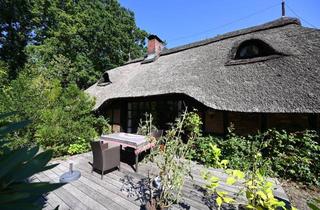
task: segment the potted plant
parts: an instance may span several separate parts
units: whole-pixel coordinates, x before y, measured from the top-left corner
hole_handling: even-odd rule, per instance
[[[183,143],[182,137],[185,120],[189,114],[186,111],[172,126],[161,139],[161,144],[158,142],[146,160],[153,162],[157,166],[158,170],[153,176],[149,176],[149,181],[150,195],[149,200],[145,206],[147,210],[153,210],[160,209],[162,210],[170,208],[173,204],[178,203],[181,198],[181,191],[187,177],[191,177],[191,169],[190,160],[186,158],[188,157],[194,140],[197,136],[195,135],[189,135],[187,143]],[[164,143],[165,147],[160,146]]]

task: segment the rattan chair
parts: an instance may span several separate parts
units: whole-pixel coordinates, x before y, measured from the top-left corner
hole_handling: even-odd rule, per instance
[[[156,130],[158,131],[153,131],[151,132],[151,136],[152,136],[158,140],[158,139],[162,137],[163,133],[163,130]]]
[[[120,146],[115,144],[107,143],[103,143],[99,141],[94,141],[96,142],[91,142],[91,146],[93,155],[92,172],[93,174],[94,169],[101,171],[101,179],[103,179],[104,171],[109,170],[117,167],[119,171],[120,169]]]

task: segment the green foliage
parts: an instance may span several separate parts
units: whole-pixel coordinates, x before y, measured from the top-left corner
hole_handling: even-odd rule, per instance
[[[266,171],[265,170],[265,166],[266,162],[262,160],[262,156],[259,151],[266,145],[260,144],[258,148],[253,144],[248,148],[250,151],[250,161],[248,169],[245,173],[240,170],[228,169],[224,171],[229,175],[226,181],[226,184],[231,185],[235,184],[237,182],[242,182],[244,188],[240,191],[245,193],[247,200],[246,209],[268,209],[272,210],[279,209],[285,209],[285,203],[275,198],[273,194],[272,187],[272,182],[267,181],[264,175]],[[234,203],[234,199],[227,194],[229,193],[222,191],[218,190],[220,179],[213,174],[207,171],[205,171],[201,176],[208,182],[204,187],[206,188],[209,195],[215,195],[215,201],[219,210],[224,202],[228,204]],[[215,159],[218,163],[219,168],[226,169],[227,162],[224,160],[219,163],[221,152],[217,147],[217,145],[210,146],[215,154]]]
[[[198,136],[194,135],[192,136],[190,135],[187,143],[184,143],[181,137],[185,123],[185,119],[189,115],[185,112],[181,117],[177,119],[170,129],[166,133],[162,138],[161,144],[158,141],[155,147],[150,154],[147,159],[155,163],[159,169],[159,172],[156,176],[160,178],[161,182],[161,186],[160,193],[156,197],[156,205],[159,207],[168,207],[175,203],[179,202],[183,185],[187,176],[191,176],[190,172],[191,170],[190,160],[186,159],[191,151],[191,146],[194,140]],[[151,189],[151,199],[154,199],[152,191],[156,191],[159,189]],[[160,145],[164,143],[164,148]]]
[[[262,137],[262,141],[267,142],[267,146],[262,152],[263,157],[269,157],[271,161],[271,168],[275,175],[283,178],[296,180],[308,184],[315,184],[319,186],[320,184],[319,176],[320,172],[320,146],[317,141],[318,135],[313,131],[308,131],[297,133],[288,133],[284,131],[268,130]]]
[[[201,174],[202,178],[207,182],[205,186],[203,187],[207,190],[207,194],[210,196],[211,195],[215,195],[215,202],[219,210],[220,209],[221,209],[222,204],[225,203],[230,204],[234,203],[235,200],[230,196],[229,196],[227,192],[219,190],[218,188],[220,185],[220,180],[219,178],[208,171],[203,171]],[[245,176],[241,174],[244,174],[240,171],[238,171],[234,173],[236,175],[231,178],[237,177],[235,176],[241,177]],[[230,176],[227,181],[228,184],[230,184],[231,176]]]
[[[313,210],[320,210],[320,198],[317,199],[315,198],[313,199],[307,203],[308,207]]]
[[[30,56],[42,60],[43,65],[61,65],[66,62],[73,67],[64,69],[64,80],[70,82],[76,82],[80,88],[85,88],[94,83],[103,71],[113,68],[122,64],[129,60],[142,56],[144,53],[145,38],[148,34],[136,26],[133,12],[124,8],[115,0],[106,0],[91,1],[79,0],[80,1],[66,0],[62,5],[60,0],[55,0],[45,4],[38,4],[34,9],[39,17],[46,11],[46,19],[39,19],[40,25],[45,25],[46,29],[45,33],[46,38],[42,44],[38,46],[31,46],[28,50]],[[54,63],[58,58],[58,63]],[[50,21],[49,25],[45,22]]]
[[[138,134],[146,136],[150,136],[152,132],[156,131],[158,130],[156,126],[154,126],[154,122],[153,124],[154,119],[152,115],[153,114],[147,114],[146,112],[145,116],[145,120],[140,119],[139,125],[137,133]]]
[[[102,72],[120,65],[131,59],[142,56],[145,50],[144,46],[147,33],[136,26],[133,12],[122,7],[117,0],[99,0],[95,1],[77,0],[66,0],[62,1],[58,0],[31,0],[27,1],[17,0],[13,1],[9,0],[2,0],[0,10],[0,59],[8,63],[10,71],[9,72],[10,79],[15,79],[26,63],[28,59],[48,70],[53,75],[63,73],[63,80],[69,83],[74,82],[81,88],[87,87],[95,82]],[[63,64],[67,64],[64,69],[59,69]]]
[[[246,179],[244,183],[245,185],[245,193],[248,203],[246,206],[249,209],[286,209],[284,201],[280,201],[274,197],[272,189],[273,183],[266,180],[264,174],[266,174],[265,167],[266,162],[262,158],[260,151],[265,147],[265,144],[260,144],[258,148],[252,143],[250,150],[251,155],[250,170],[247,171]]]
[[[9,71],[8,67],[6,63],[2,61],[0,61],[0,89],[5,87],[9,82]]]
[[[27,59],[27,57],[24,50],[27,45],[29,40],[31,40],[31,33],[33,29],[31,20],[33,17],[32,11],[31,13],[32,4],[30,1],[16,0],[17,1],[7,0],[2,0],[0,8],[0,60],[4,61],[8,64],[9,70],[8,75],[10,79],[15,79],[18,74],[19,70],[23,67]]]
[[[89,146],[90,146],[89,144],[85,139],[78,137],[78,141],[76,143],[72,144],[71,143],[68,149],[68,154],[72,155],[82,153],[89,151]]]
[[[229,167],[235,169],[247,170],[250,166],[251,162],[250,150],[247,148],[256,147],[264,147],[261,150],[262,158],[265,163],[269,175],[275,176],[286,179],[290,179],[302,182],[305,184],[313,184],[320,185],[318,175],[320,172],[320,147],[317,141],[318,137],[314,131],[308,131],[297,133],[288,133],[284,131],[278,131],[271,129],[263,133],[259,133],[255,135],[245,137],[234,134],[230,128],[230,133],[224,138],[215,137],[211,136],[198,138],[195,142],[192,158],[208,166],[217,167],[210,144],[215,144],[221,151],[222,158],[229,161]]]
[[[250,145],[249,141],[243,137],[239,137],[234,134],[228,135],[225,139],[221,137],[212,136],[208,136],[197,138],[193,146],[194,152],[193,150],[192,159],[197,161],[207,166],[212,167],[216,167],[216,163],[214,153],[212,153],[211,144],[215,145],[219,148],[221,148],[222,158],[229,161],[228,165],[233,168],[243,169],[247,168],[248,162],[247,158],[249,154],[248,152],[248,148]]]
[[[8,133],[22,128],[30,122],[26,121],[23,121],[21,122],[8,124],[5,126],[0,127],[0,165],[1,169],[0,174],[0,203],[1,209],[39,209],[43,208],[36,201],[44,194],[61,187],[64,184],[56,183],[40,182],[32,183],[28,182],[28,178],[35,174],[55,167],[58,164],[47,165],[52,156],[52,151],[39,152],[39,147],[34,147],[30,148],[24,147],[12,150],[6,146],[9,141],[3,139]],[[0,119],[7,117],[12,114],[3,114]]]
[[[216,143],[221,138],[210,136],[207,137],[200,137],[195,140],[193,146],[192,154],[191,155],[192,159],[197,161],[209,167],[218,167],[219,163],[220,163],[220,157],[221,151],[220,149],[216,147]],[[218,140],[214,139],[217,138]]]
[[[201,130],[202,132],[201,124],[202,126],[202,121],[200,117],[196,112],[196,110],[187,113],[185,117],[184,127],[183,128],[185,133],[189,135],[190,136],[200,136],[202,135]]]
[[[58,80],[47,80],[44,75],[38,73],[31,70],[26,71],[21,73],[17,79],[12,81],[9,87],[2,90],[0,104],[4,107],[10,107],[10,111],[18,111],[20,114],[9,120],[31,119],[33,123],[25,129],[18,131],[10,136],[16,140],[11,142],[11,147],[19,147],[25,145],[33,145],[38,144],[54,151],[54,156],[64,155],[68,153],[68,147],[78,141],[78,137],[84,139],[88,142],[92,140],[98,135],[97,131],[102,132],[107,128],[107,121],[102,118],[97,118],[91,113],[95,102],[89,96],[78,88],[75,84],[71,84],[63,88]],[[100,126],[95,130],[96,124]]]

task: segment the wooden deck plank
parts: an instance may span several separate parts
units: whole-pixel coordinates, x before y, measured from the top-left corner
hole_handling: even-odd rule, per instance
[[[87,205],[84,201],[82,197],[84,196],[78,196],[80,195],[76,192],[79,190],[70,187],[68,184],[67,184],[62,187],[61,187],[54,191],[55,194],[59,197],[72,209],[89,209]],[[55,174],[50,170],[42,172],[53,181],[57,183],[59,179],[57,175]]]
[[[60,175],[69,170],[69,164],[71,161],[74,165],[74,170],[78,170],[82,173],[79,180],[70,183],[52,192],[47,195],[47,204],[43,209],[49,209],[59,204],[61,209],[105,209],[109,210],[116,209],[118,210],[131,209],[137,210],[141,208],[142,200],[136,199],[141,196],[138,182],[147,177],[148,171],[153,172],[157,171],[156,165],[149,163],[140,163],[139,168],[139,173],[136,173],[132,167],[125,163],[121,163],[121,171],[116,170],[104,175],[104,179],[100,180],[100,174],[94,172],[92,175],[89,162],[92,162],[92,152],[87,153],[70,157],[64,160],[56,160],[51,162],[60,163],[58,166],[50,170],[37,174],[35,178],[43,181],[58,182]],[[205,184],[205,180],[203,180],[200,173],[204,168],[202,165],[192,162],[192,169],[193,179],[187,178],[182,190],[182,201],[185,206],[177,205],[173,205],[171,209],[193,209],[195,210],[210,209],[205,203],[205,196],[202,190],[198,189]],[[232,186],[225,184],[227,176],[222,170],[209,168],[209,171],[221,179],[220,189],[227,192],[231,195],[238,192],[241,186],[239,184]],[[275,182],[277,184],[275,194],[287,198],[282,188],[279,183]],[[242,198],[238,196],[237,200],[243,202]],[[125,180],[130,178],[130,183]]]
[[[50,199],[50,196],[51,198],[53,193],[55,195],[60,199],[57,201],[62,202],[58,204],[61,206],[66,206],[68,210],[69,209],[76,209],[74,208],[81,209],[86,209],[85,205],[84,205],[74,196],[64,189],[64,187],[61,187],[57,189],[49,194],[47,198]],[[47,175],[47,171],[43,172],[39,175],[38,173],[37,176],[39,179],[43,180],[42,178],[47,181],[53,182],[57,182],[57,181],[52,179]],[[55,197],[54,195],[53,197]]]
[[[106,184],[105,180],[101,180],[99,176],[95,176],[92,174],[81,170],[82,175],[79,181],[93,188],[105,197],[107,197],[109,202],[108,202],[111,207],[115,207],[111,209],[137,209],[141,208],[136,204],[138,203],[131,202],[123,195],[119,194],[122,192],[120,192],[119,188],[110,187],[110,185]],[[114,189],[117,189],[120,193],[114,193]],[[65,169],[69,169],[66,167],[62,168]],[[61,166],[63,166],[62,163]]]
[[[130,167],[129,169],[130,171],[125,171],[129,168],[126,169],[122,169],[124,170],[122,172],[116,171],[111,172],[113,173],[106,174],[104,177],[105,181],[107,177],[113,179],[112,182],[113,184],[118,183],[120,184],[116,187],[122,187],[123,183],[119,182],[120,178],[125,178],[126,174],[127,176],[127,172],[131,175],[136,184],[140,179],[141,178],[146,178],[146,176],[132,172]],[[200,200],[192,200],[192,199],[191,195],[189,198],[189,191],[187,194],[188,196],[185,196],[184,199],[190,203],[191,209],[203,209],[207,207],[198,201]],[[81,171],[85,171],[88,173],[91,169],[87,167],[85,163],[87,159],[85,158],[81,160],[83,160],[84,164],[77,164],[76,167],[78,167]],[[126,164],[121,164],[124,165]]]
[[[93,199],[98,202],[102,205],[107,209],[113,210],[114,209],[126,209],[119,205],[111,199],[108,197],[97,191],[93,186],[89,184],[83,179],[86,179],[82,176],[79,180],[80,181],[68,183],[74,186],[78,189],[84,193],[85,193]],[[66,171],[61,168],[56,167],[56,168],[51,171],[53,171],[58,174],[61,174],[65,172]]]
[[[50,209],[54,209],[54,208],[59,205],[59,209],[64,209],[62,210],[70,209],[70,207],[61,199],[57,196],[56,195],[54,192],[51,192],[44,196],[46,197],[47,203],[49,203],[52,208]],[[52,180],[46,176],[41,172],[42,173],[38,173],[35,178],[44,182],[52,182]]]

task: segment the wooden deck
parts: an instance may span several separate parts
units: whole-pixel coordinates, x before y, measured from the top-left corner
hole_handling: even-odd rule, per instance
[[[68,170],[70,161],[74,163],[74,170],[79,170],[81,173],[81,178],[62,187],[50,193],[46,197],[46,203],[43,209],[53,209],[58,205],[60,205],[59,209],[94,209],[101,210],[105,209],[114,210],[128,209],[132,210],[137,209],[141,209],[141,205],[145,202],[145,189],[144,181],[149,169],[151,174],[156,169],[151,163],[139,165],[139,173],[135,173],[132,167],[125,163],[121,163],[121,171],[115,170],[105,175],[102,181],[99,174],[95,172],[91,175],[91,166],[88,162],[92,162],[92,153],[86,153],[79,155],[73,156],[65,160],[56,160],[60,165],[50,170],[38,174],[33,177],[33,181],[42,181],[59,182],[59,176]],[[192,168],[193,180],[189,179],[187,180],[183,189],[183,198],[181,203],[174,205],[171,209],[196,209],[201,210],[209,209],[212,204],[211,199],[205,196],[201,187],[205,184],[200,175],[200,171],[204,168],[202,166],[192,162]],[[215,169],[209,169],[222,179],[221,186],[222,190],[233,194],[239,191],[240,186],[236,185],[231,187],[225,183],[226,175],[220,171]],[[281,186],[277,184],[275,187],[275,195],[283,199],[288,200],[286,195]],[[237,200],[243,203],[243,197]]]

